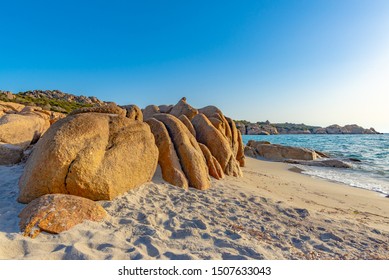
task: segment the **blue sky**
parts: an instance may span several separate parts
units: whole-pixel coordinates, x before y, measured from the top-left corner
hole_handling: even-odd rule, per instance
[[[275,0],[217,1],[117,1],[21,1],[0,1],[2,20],[0,27],[0,89],[16,92],[34,89],[57,89],[79,95],[93,96],[122,104],[136,104],[141,107],[151,104],[174,104],[184,95],[195,108],[212,104],[221,108],[225,114],[234,118],[254,121],[267,119],[273,122],[294,122],[325,126],[335,123],[341,124],[356,123],[389,133],[389,1],[359,0],[298,0],[279,1]]]

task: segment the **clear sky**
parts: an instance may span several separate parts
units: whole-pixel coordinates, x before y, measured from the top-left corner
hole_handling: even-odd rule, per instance
[[[389,133],[389,1],[385,0],[277,0],[171,1],[153,0],[65,1],[39,0],[31,1],[1,1],[0,48],[0,89],[16,92],[34,89],[56,89],[79,95],[95,96],[106,101],[114,101],[120,104],[136,104],[141,107],[151,104],[174,104],[184,95],[195,108],[215,104],[228,116],[252,121],[291,122],[325,126],[336,123],[342,125],[355,123]]]

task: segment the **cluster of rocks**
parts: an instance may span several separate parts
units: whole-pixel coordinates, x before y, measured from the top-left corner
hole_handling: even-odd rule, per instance
[[[15,96],[12,92],[8,91],[4,91],[0,90],[0,97],[3,96],[8,99],[11,100],[15,99]]]
[[[266,135],[289,134],[380,134],[374,128],[366,129],[360,126],[354,124],[345,126],[333,125],[323,128],[321,127],[309,126],[302,124],[291,124],[287,123],[281,124],[272,124],[268,121],[263,123],[252,123],[237,121],[236,124],[242,135]]]
[[[353,166],[346,162],[337,159],[329,158],[329,156],[324,153],[306,148],[287,146],[276,144],[272,144],[267,141],[258,141],[250,140],[244,149],[245,155],[249,157],[255,158],[260,157],[268,160],[285,162],[293,164],[307,165],[312,166],[326,167],[345,168],[350,168]]]
[[[174,106],[168,106],[164,105],[160,106],[151,105],[146,107],[143,112],[145,121],[149,124],[154,135],[159,149],[159,162],[161,166],[163,177],[166,181],[184,188],[191,187],[199,189],[207,189],[210,185],[209,175],[217,179],[222,179],[224,175],[243,176],[240,167],[244,165],[244,159],[243,144],[240,132],[236,128],[234,121],[224,115],[217,107],[210,106],[196,110],[187,103],[184,97]]]
[[[82,104],[101,105],[105,105],[106,103],[93,96],[87,97],[82,95],[78,96],[71,94],[62,92],[58,90],[33,90],[31,91],[21,92],[17,94],[21,96],[26,96],[36,98],[42,98],[53,99],[62,100],[70,102],[76,102]]]
[[[211,186],[210,176],[220,180],[226,175],[241,177],[242,172],[240,167],[244,166],[244,152],[242,138],[233,120],[225,116],[218,108],[211,106],[200,109],[192,108],[183,97],[175,106],[158,106],[150,105],[141,111],[136,105],[118,106],[111,104],[101,106],[80,108],[61,118],[55,119],[53,114],[40,109],[7,102],[0,103],[4,115],[0,120],[0,140],[5,141],[1,146],[1,159],[6,158],[8,153],[3,153],[3,147],[9,151],[16,147],[20,147],[21,154],[30,144],[35,144],[28,158],[22,175],[19,181],[20,192],[18,202],[30,204],[21,213],[20,226],[25,235],[34,237],[42,231],[57,233],[68,229],[85,220],[101,221],[107,214],[95,200],[111,200],[133,188],[151,180],[159,163],[165,181],[182,188],[192,187],[204,191]],[[13,164],[21,159],[13,160],[9,160],[0,164]]]
[[[0,165],[4,165],[15,164],[21,161],[23,157],[29,152],[29,147],[37,142],[42,134],[54,123],[65,116],[64,114],[43,110],[39,107],[31,106],[26,106],[16,103],[0,101]]]

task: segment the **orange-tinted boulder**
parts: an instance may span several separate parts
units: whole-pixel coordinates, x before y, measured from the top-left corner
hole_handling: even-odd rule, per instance
[[[170,138],[168,131],[163,123],[153,118],[151,118],[146,121],[150,127],[153,134],[154,134],[155,142],[159,150],[159,159],[158,161],[162,171],[162,176],[164,180],[174,185],[187,189],[188,187],[188,182],[186,177],[181,167],[180,162],[173,144]]]
[[[107,214],[103,207],[91,200],[84,198],[70,195],[58,194],[48,194],[34,200],[27,205],[19,214],[20,220],[19,226],[24,235],[34,238],[42,231],[57,234],[70,229],[76,225],[88,220],[91,221],[100,222],[106,218]]]
[[[186,98],[184,97],[174,106],[173,107],[169,113],[169,114],[173,115],[178,118],[182,115],[185,115],[190,121],[197,113],[198,115],[198,110],[189,105],[186,101]]]
[[[159,114],[160,112],[159,107],[154,105],[149,105],[144,109],[142,110],[143,114],[143,117],[144,121],[145,121],[151,118],[156,114]]]
[[[69,116],[56,122],[48,130],[36,145],[26,164],[24,171],[19,181],[20,193],[18,202],[27,203],[45,194],[54,193],[70,194],[88,198],[94,200],[110,200],[119,195],[150,180],[155,172],[158,160],[158,149],[155,144],[154,137],[146,123],[111,114],[97,113],[84,113]]]
[[[223,170],[226,175],[242,176],[242,174],[239,165],[236,160],[231,146],[228,140],[219,130],[215,128],[205,115],[200,113],[193,118],[192,123],[196,131],[196,137],[199,143],[206,145],[212,154],[217,160],[220,164]]]
[[[126,105],[121,107],[126,110],[126,117],[133,120],[143,121],[143,114],[141,110],[138,106],[134,105]]]
[[[211,184],[210,183],[209,173],[206,161],[201,149],[198,144],[195,137],[190,132],[186,126],[177,118],[168,114],[157,114],[153,116],[165,125],[173,143],[180,161],[183,170],[189,182],[189,186],[197,189],[204,190],[209,188]]]

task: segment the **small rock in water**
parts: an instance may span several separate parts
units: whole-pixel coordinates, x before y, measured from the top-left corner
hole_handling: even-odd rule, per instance
[[[362,161],[356,158],[349,158],[349,161],[356,162],[360,162]]]

